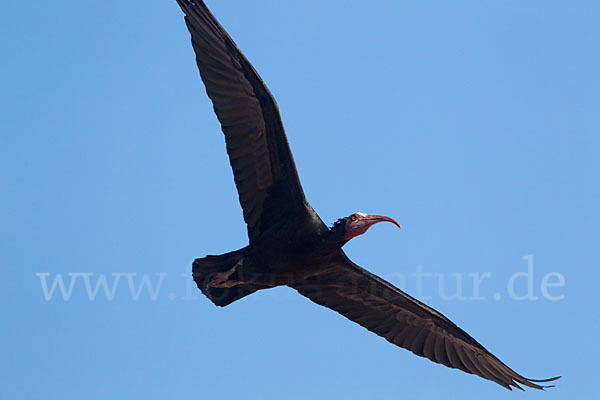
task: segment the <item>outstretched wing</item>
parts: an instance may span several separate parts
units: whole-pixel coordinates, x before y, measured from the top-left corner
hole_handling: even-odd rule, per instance
[[[251,242],[276,222],[306,211],[307,205],[275,100],[253,67],[202,1],[176,0],[185,14],[185,20],[190,33],[199,71],[225,136],[227,149],[249,236]]]
[[[318,304],[332,309],[396,345],[407,349],[420,356],[426,357],[435,362],[473,374],[495,382],[509,389],[513,386],[522,389],[519,384],[538,389],[546,387],[535,383],[555,380],[560,377],[543,380],[536,380],[525,378],[511,369],[464,331],[440,313],[408,295],[399,289],[355,264],[345,256],[331,268],[292,286],[300,293]]]

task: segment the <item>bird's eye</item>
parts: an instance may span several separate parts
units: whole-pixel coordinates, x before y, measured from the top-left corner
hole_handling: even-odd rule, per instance
[[[355,222],[358,218],[359,217],[355,214],[354,213],[351,217],[351,221]]]

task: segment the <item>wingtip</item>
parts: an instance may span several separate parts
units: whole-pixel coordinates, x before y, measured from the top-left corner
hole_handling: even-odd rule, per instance
[[[542,383],[554,381],[559,379],[563,377],[561,376],[557,376],[555,377],[544,379],[538,379],[524,378],[523,376],[523,381],[520,381],[520,383],[524,384],[529,387],[541,390],[544,390],[550,388],[557,387],[554,385],[539,385],[536,383]]]
[[[555,377],[544,379],[539,380],[537,379],[531,379],[527,378],[527,380],[534,382],[549,382],[557,380],[563,377],[561,376],[557,376]]]

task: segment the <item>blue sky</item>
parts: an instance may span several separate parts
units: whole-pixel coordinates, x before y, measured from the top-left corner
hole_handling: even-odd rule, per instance
[[[344,248],[356,262],[437,308],[518,372],[533,378],[563,375],[556,388],[546,392],[511,393],[492,383],[421,359],[283,287],[258,293],[226,308],[216,308],[190,284],[191,260],[209,254],[219,254],[245,246],[247,238],[220,129],[200,80],[182,14],[174,1],[134,2],[108,1],[11,2],[4,5],[1,18],[0,177],[4,189],[0,201],[0,251],[4,273],[0,285],[1,316],[0,397],[9,399],[203,398],[437,398],[594,398],[599,362],[597,285],[600,277],[598,255],[600,60],[598,53],[600,5],[592,1],[415,2],[395,1],[211,2],[207,3],[257,69],[277,99],[307,197],[327,223],[355,211],[391,215],[404,226],[401,231],[382,223]],[[106,279],[108,291],[93,292],[100,279]],[[51,286],[62,278],[67,296]]]

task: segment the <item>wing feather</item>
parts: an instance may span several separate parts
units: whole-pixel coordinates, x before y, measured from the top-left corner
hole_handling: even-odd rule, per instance
[[[513,387],[521,389],[519,384],[538,389],[549,387],[533,383],[551,381],[559,377],[541,381],[525,378],[511,369],[464,331],[440,313],[406,294],[389,283],[359,267],[344,255],[328,269],[301,282],[291,285],[302,294],[318,304],[331,308],[391,342],[416,354],[441,364],[483,377],[509,389]]]
[[[176,0],[185,14],[186,24],[191,36],[197,64],[208,95],[211,100],[226,140],[226,146],[232,169],[251,243],[264,232],[279,221],[304,213],[309,207],[306,202],[275,100],[253,67],[202,1]]]

